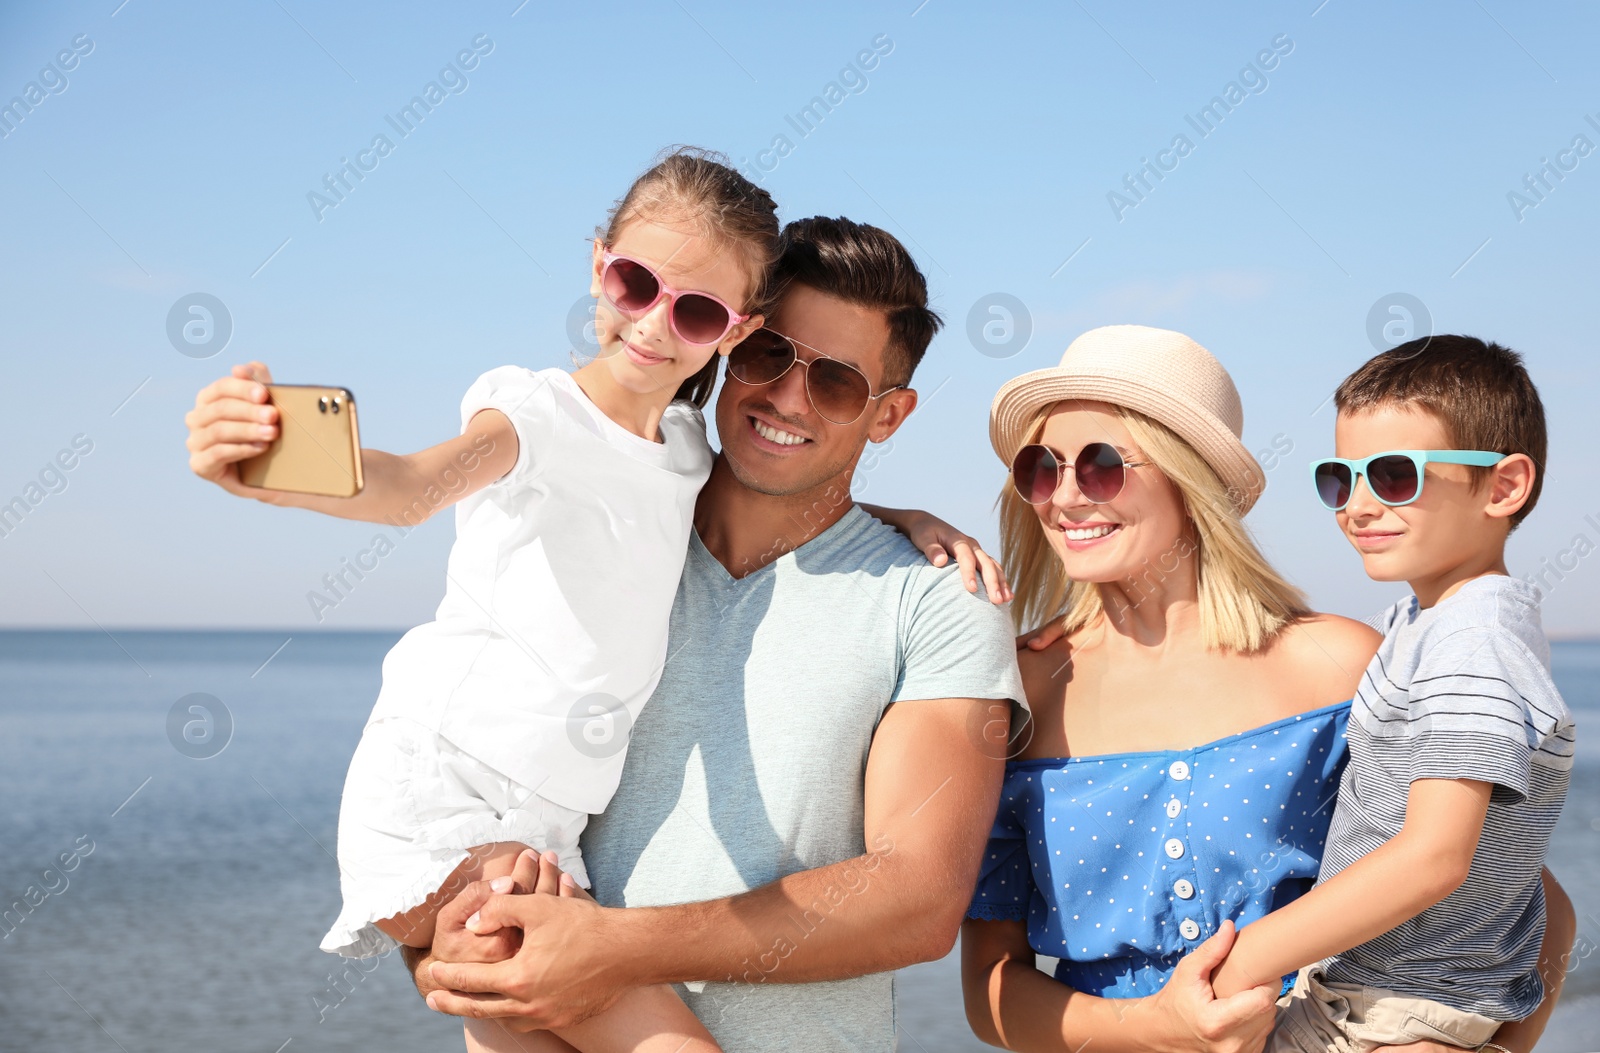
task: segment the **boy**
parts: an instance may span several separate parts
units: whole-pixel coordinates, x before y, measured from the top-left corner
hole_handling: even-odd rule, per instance
[[[1535,506],[1542,480],[1547,434],[1540,399],[1516,352],[1466,336],[1438,336],[1406,343],[1371,360],[1344,381],[1335,394],[1337,457],[1312,464],[1317,489],[1375,581],[1405,580],[1414,592],[1383,615],[1384,638],[1351,705],[1349,749],[1317,884],[1305,897],[1245,928],[1213,983],[1218,998],[1299,968],[1267,1049],[1274,1051],[1355,1051],[1428,1040],[1465,1048],[1508,1048],[1492,1042],[1501,1023],[1529,1017],[1545,995],[1538,966],[1547,913],[1541,878],[1544,855],[1564,799],[1573,758],[1574,724],[1550,677],[1536,589],[1505,570],[1505,539]]]

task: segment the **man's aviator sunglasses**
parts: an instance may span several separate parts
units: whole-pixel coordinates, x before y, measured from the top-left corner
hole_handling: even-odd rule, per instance
[[[906,386],[902,384],[874,394],[868,379],[860,370],[806,345],[817,356],[808,361],[799,358],[796,346],[799,342],[768,328],[760,328],[733,348],[728,357],[728,374],[743,384],[754,386],[770,384],[781,378],[798,363],[805,371],[805,389],[812,406],[821,417],[834,425],[849,425],[859,419],[869,403]]]
[[[1396,507],[1407,505],[1417,500],[1421,495],[1427,463],[1445,463],[1484,467],[1495,465],[1505,458],[1505,454],[1483,451],[1433,450],[1385,451],[1362,459],[1327,458],[1311,463],[1311,473],[1320,499],[1329,510],[1343,510],[1351,498],[1356,477],[1364,477],[1374,498],[1387,506]]]
[[[740,314],[727,304],[709,293],[676,289],[666,284],[655,270],[641,261],[611,253],[604,253],[601,288],[607,300],[618,310],[630,315],[646,314],[664,297],[672,298],[669,321],[672,331],[686,343],[702,346],[718,344],[736,326],[749,319],[749,314]]]

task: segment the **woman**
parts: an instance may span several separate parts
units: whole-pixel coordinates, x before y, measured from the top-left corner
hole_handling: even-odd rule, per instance
[[[1018,625],[1049,623],[1018,656],[1035,725],[1022,753],[1008,765],[1000,808],[962,939],[968,1022],[984,1041],[1014,1049],[1259,1049],[1272,1025],[1279,984],[1212,1001],[1207,977],[1226,954],[1235,928],[1295,899],[1313,884],[1341,767],[1349,700],[1380,638],[1372,629],[1348,619],[1313,613],[1256,548],[1241,520],[1265,487],[1265,475],[1241,443],[1242,409],[1231,378],[1211,354],[1183,334],[1136,326],[1111,326],[1079,336],[1056,368],[1031,372],[1003,386],[992,406],[990,439],[1013,476],[1002,497],[1002,544]],[[1536,1017],[1500,1030],[1517,1053],[1532,1047],[1553,997]],[[1547,877],[1553,917],[1545,947],[1561,945],[1561,893]],[[1035,967],[1035,952],[1061,959],[1053,979]]]

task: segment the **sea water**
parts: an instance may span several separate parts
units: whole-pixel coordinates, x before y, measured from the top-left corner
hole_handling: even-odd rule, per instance
[[[0,1050],[78,1051],[248,1050],[263,1053],[382,1049],[396,1053],[460,1049],[460,1024],[425,1009],[396,954],[353,966],[316,948],[340,906],[334,850],[338,800],[345,769],[378,688],[381,659],[398,635],[390,633],[46,632],[0,632],[0,903],[9,911],[0,925]],[[1578,756],[1565,809],[1548,860],[1578,907],[1580,936],[1561,1005],[1540,1049],[1560,1053],[1600,1050],[1600,687],[1600,641],[1554,644],[1554,676],[1579,723]],[[962,1013],[957,953],[941,961],[903,970],[896,981],[901,1050],[930,1053],[985,1049],[969,1032]]]

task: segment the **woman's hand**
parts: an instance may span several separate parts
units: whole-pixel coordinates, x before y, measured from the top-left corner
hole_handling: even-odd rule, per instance
[[[1219,931],[1182,959],[1161,991],[1144,1000],[1164,1035],[1159,1048],[1207,1053],[1260,1053],[1275,1023],[1278,982],[1249,989],[1225,999],[1216,999],[1211,986],[1211,975],[1226,958],[1237,934],[1232,920],[1224,920]]]
[[[272,382],[270,371],[260,361],[233,367],[231,375],[217,380],[198,392],[195,407],[184,417],[189,433],[186,444],[190,454],[189,463],[194,474],[239,496],[272,501],[275,491],[246,486],[239,479],[237,464],[264,452],[278,434],[277,409],[268,403],[266,385]]]
[[[917,510],[890,509],[863,504],[862,508],[905,535],[936,568],[946,566],[953,552],[967,591],[977,594],[979,574],[987,585],[987,595],[991,603],[997,604],[1009,601],[1013,595],[998,561],[988,554],[975,539],[928,512]]]

